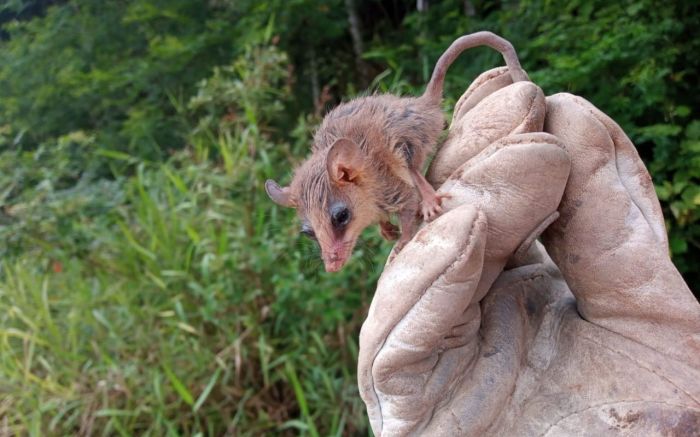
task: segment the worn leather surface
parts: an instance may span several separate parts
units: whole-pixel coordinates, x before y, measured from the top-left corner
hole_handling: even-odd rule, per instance
[[[629,139],[611,119],[580,97],[561,94],[545,98],[538,86],[528,82],[511,83],[503,68],[484,73],[472,84],[456,106],[449,136],[429,170],[429,181],[451,195],[440,218],[422,228],[410,243],[386,265],[360,335],[358,385],[376,435],[603,436],[607,435],[692,436],[700,434],[700,307],[670,260],[661,211],[648,174]],[[560,213],[543,234],[542,243],[527,244]]]

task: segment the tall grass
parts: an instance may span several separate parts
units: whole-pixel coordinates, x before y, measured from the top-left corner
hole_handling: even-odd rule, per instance
[[[295,153],[287,143],[273,143],[257,119],[254,102],[242,111],[247,121],[225,129],[209,129],[192,136],[192,146],[162,163],[134,162],[130,157],[81,145],[86,161],[97,156],[115,169],[126,162],[132,170],[108,181],[81,180],[63,189],[49,174],[26,186],[7,213],[11,224],[0,227],[2,241],[15,246],[13,254],[7,253],[0,274],[0,435],[85,435],[355,435],[368,433],[365,412],[356,387],[357,334],[387,246],[381,246],[375,230],[368,234],[343,274],[323,274],[315,247],[299,237],[292,211],[276,209],[263,193],[264,179],[288,174],[291,164],[275,165]],[[20,154],[3,156],[19,160]]]

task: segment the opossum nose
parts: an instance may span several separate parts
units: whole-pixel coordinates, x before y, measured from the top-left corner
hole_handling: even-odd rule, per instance
[[[341,259],[337,259],[333,260],[329,260],[324,262],[326,272],[336,272],[340,270],[343,266],[345,263],[345,261]]]
[[[324,257],[324,262],[325,270],[328,272],[336,272],[340,270],[343,266],[347,260],[347,257],[343,255],[337,251],[335,251]]]
[[[326,262],[325,264],[325,268],[326,272],[336,272],[340,270],[342,266],[342,264],[338,262]]]

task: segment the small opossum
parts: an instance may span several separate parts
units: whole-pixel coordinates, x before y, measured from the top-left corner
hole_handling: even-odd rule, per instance
[[[529,79],[521,67],[512,45],[507,41],[490,32],[479,32],[458,38],[439,59],[424,93],[421,97],[399,97],[389,94],[361,97],[339,105],[327,114],[314,137],[311,156],[295,171],[290,187],[280,187],[274,180],[267,180],[265,185],[268,196],[279,205],[296,208],[301,221],[301,232],[318,241],[326,271],[333,272],[340,270],[350,256],[360,234],[368,225],[380,223],[382,237],[391,240],[399,238],[399,229],[388,220],[392,214],[398,214],[401,230],[401,237],[397,244],[397,252],[413,236],[418,212],[426,222],[433,219],[442,212],[442,199],[448,195],[436,193],[421,173],[425,160],[434,150],[445,122],[440,106],[445,75],[448,68],[464,50],[477,46],[486,45],[502,53],[514,82]]]

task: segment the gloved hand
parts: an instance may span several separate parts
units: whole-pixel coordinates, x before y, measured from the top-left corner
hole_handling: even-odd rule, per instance
[[[565,94],[545,98],[536,84],[511,81],[502,67],[482,74],[458,102],[448,138],[429,170],[429,180],[449,194],[443,215],[423,228],[385,267],[361,333],[358,369],[359,387],[376,435],[696,435],[700,429],[700,306],[669,259],[662,215],[650,179],[633,146],[617,125],[585,100]],[[543,231],[546,249],[534,239]]]

